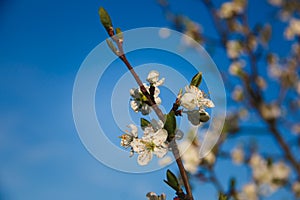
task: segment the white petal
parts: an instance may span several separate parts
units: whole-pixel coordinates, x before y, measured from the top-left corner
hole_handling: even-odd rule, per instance
[[[202,99],[199,101],[199,105],[197,106],[202,107],[203,106],[209,108],[215,107],[214,103],[209,99],[205,98],[206,99]]]
[[[153,136],[153,143],[157,146],[159,146],[163,144],[166,140],[168,136],[168,134],[166,130],[165,129],[161,129],[157,131]]]
[[[131,130],[130,133],[131,133],[133,137],[137,137],[138,135],[138,130],[137,126],[133,124],[129,124],[128,126]]]
[[[146,148],[144,144],[144,143],[141,142],[141,139],[133,139],[133,140],[130,144],[133,150],[133,151],[138,153],[143,152]]]
[[[153,71],[150,71],[146,80],[150,83],[156,83],[158,80],[159,76],[159,72],[155,70],[151,70]]]
[[[163,145],[162,147],[155,147],[153,151],[153,152],[158,158],[162,158],[163,157],[167,154],[168,150],[167,145]]]
[[[160,97],[156,97],[155,99],[155,103],[158,105],[162,104],[160,103],[162,102]]]
[[[138,160],[137,160],[139,165],[146,165],[151,161],[152,157],[153,156],[151,151],[145,151],[141,152],[138,156]]]
[[[197,102],[196,95],[192,93],[185,93],[181,98],[181,106],[182,106],[187,109],[190,110],[192,110],[197,106]]]
[[[137,101],[133,100],[130,102],[131,108],[134,110],[132,111],[138,112],[139,108],[139,103]]]
[[[156,87],[164,84],[165,78],[163,78],[161,79],[155,83],[155,85]]]

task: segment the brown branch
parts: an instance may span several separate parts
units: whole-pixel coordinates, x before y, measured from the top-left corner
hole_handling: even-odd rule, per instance
[[[139,86],[141,91],[146,97],[151,107],[155,112],[159,119],[165,122],[165,118],[164,115],[161,110],[153,100],[151,96],[143,84],[141,80],[127,59],[124,53],[123,48],[123,41],[119,40],[115,35],[114,31],[108,31],[109,35],[116,44],[118,48],[119,52],[117,54],[118,56],[123,62],[131,73],[135,80]],[[186,194],[185,200],[193,200],[192,190],[191,189],[187,175],[180,156],[178,147],[176,142],[174,138],[170,143],[171,148],[181,175],[187,195]]]

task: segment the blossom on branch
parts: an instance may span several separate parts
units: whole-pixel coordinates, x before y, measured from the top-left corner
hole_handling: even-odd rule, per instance
[[[168,150],[168,145],[166,144],[166,140],[168,136],[168,134],[166,130],[165,129],[161,129],[156,132],[151,132],[146,135],[145,135],[140,139],[135,139],[130,143],[132,148],[134,152],[139,154],[138,157],[138,164],[143,165],[147,165],[151,160],[153,156],[153,154],[160,158],[164,157],[167,154]]]
[[[133,88],[129,91],[132,98],[133,98],[130,103],[132,109],[136,112],[140,112],[144,115],[148,115],[151,111],[151,107],[147,98],[142,92],[139,88]],[[154,70],[149,72],[147,79],[150,85],[144,84],[144,86],[152,98],[152,99],[157,105],[161,105],[161,100],[159,96],[160,92],[158,86],[163,85],[165,78],[159,79],[159,73]]]

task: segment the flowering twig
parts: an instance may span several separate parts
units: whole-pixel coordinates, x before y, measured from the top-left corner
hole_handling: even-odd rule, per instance
[[[124,55],[123,46],[123,38],[121,30],[118,27],[115,32],[111,20],[107,12],[101,7],[99,10],[100,18],[102,23],[108,34],[113,41],[117,46],[116,48],[113,43],[109,40],[107,40],[107,42],[112,51],[121,59],[131,73],[138,85],[142,93],[147,99],[147,101],[149,105],[155,112],[161,121],[165,122],[166,119],[165,119],[164,115],[155,102],[143,84],[139,77],[136,73],[132,66],[127,59],[125,53]],[[176,160],[177,165],[180,171],[181,176],[184,183],[184,186],[186,190],[186,194],[183,200],[193,200],[193,197],[190,185],[188,179],[187,174],[185,170],[180,156],[178,147],[174,137],[170,142],[170,146],[172,150],[172,152]]]

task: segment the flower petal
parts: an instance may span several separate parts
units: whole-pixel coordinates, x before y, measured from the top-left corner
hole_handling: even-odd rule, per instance
[[[153,155],[154,153],[158,158],[162,158],[163,157],[167,154],[168,150],[167,146],[168,145],[164,144],[163,145],[159,147],[155,147],[153,151]]]
[[[131,129],[130,133],[131,133],[133,137],[137,137],[138,135],[138,127],[137,126],[133,124],[129,124],[127,127]]]
[[[147,165],[151,160],[153,156],[151,151],[148,151],[146,150],[144,151],[140,153],[139,152],[138,158],[137,160],[139,165]]]
[[[168,134],[166,130],[165,129],[161,129],[157,131],[153,136],[153,143],[157,146],[159,146],[163,144],[166,140],[168,136]]]

